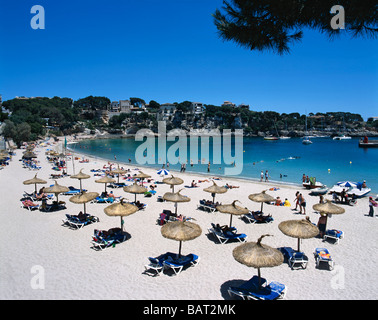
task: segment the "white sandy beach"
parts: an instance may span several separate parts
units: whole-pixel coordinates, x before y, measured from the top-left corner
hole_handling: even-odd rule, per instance
[[[210,194],[202,190],[212,182],[199,183],[200,188],[184,188],[190,181],[209,178],[189,171],[175,174],[184,180],[184,185],[174,187],[176,191],[183,188],[181,193],[191,198],[191,202],[178,204],[178,212],[195,219],[202,229],[201,237],[183,243],[182,254],[194,253],[200,257],[200,263],[183,271],[178,275],[163,274],[156,277],[148,276],[144,271],[149,257],[154,257],[166,252],[178,252],[178,242],[164,238],[156,221],[163,209],[174,210],[174,204],[169,202],[157,202],[156,197],[172,190],[165,184],[157,184],[157,194],[149,199],[137,194],[137,199],[149,205],[146,209],[124,218],[124,228],[132,237],[125,242],[101,251],[93,251],[91,242],[94,229],[107,229],[120,226],[120,218],[107,216],[103,210],[108,204],[87,204],[87,211],[101,220],[79,230],[72,230],[61,225],[66,214],[78,214],[83,206],[68,201],[70,196],[60,195],[59,199],[66,202],[67,209],[57,212],[45,213],[38,210],[32,211],[22,208],[20,200],[24,191],[32,192],[35,185],[23,185],[23,181],[32,178],[37,172],[39,178],[48,181],[47,187],[55,182],[48,178],[53,171],[45,156],[45,150],[56,146],[36,147],[42,170],[34,171],[22,167],[22,150],[18,149],[9,166],[0,171],[0,226],[0,299],[108,299],[159,300],[168,298],[172,300],[219,300],[230,299],[227,290],[230,285],[238,285],[257,274],[257,270],[238,263],[232,256],[232,250],[241,243],[235,241],[221,245],[208,234],[211,223],[228,224],[231,216],[219,212],[209,213],[196,209],[200,199],[211,199]],[[346,235],[337,245],[318,238],[305,239],[301,243],[301,249],[309,258],[307,269],[291,270],[286,262],[277,267],[261,269],[261,275],[269,281],[277,281],[286,285],[288,289],[285,299],[290,300],[338,299],[349,300],[375,300],[378,296],[378,274],[376,270],[378,265],[378,218],[368,217],[368,198],[360,199],[355,207],[343,205],[346,213],[329,218],[327,227],[342,230]],[[277,227],[281,221],[305,218],[292,210],[297,187],[227,178],[216,182],[220,185],[230,184],[240,186],[216,196],[216,200],[226,204],[236,200],[253,211],[259,210],[260,204],[248,199],[247,195],[278,186],[278,191],[266,191],[274,197],[288,198],[292,208],[264,204],[264,213],[273,215],[274,221],[270,224],[248,224],[237,217],[233,217],[233,226],[237,227],[238,232],[247,234],[249,241],[255,241],[263,234],[274,235],[263,239],[263,243],[276,248],[284,246],[297,247],[297,240],[284,235]],[[106,161],[84,156],[90,159],[89,163],[75,162],[75,174],[81,169],[92,178],[82,181],[83,187],[89,191],[102,192],[105,186],[94,182],[97,178],[89,170],[102,168]],[[324,268],[316,268],[313,252],[316,247],[324,247],[329,250],[335,263],[335,268],[332,272]],[[308,195],[309,191],[299,188],[307,202],[306,212],[312,222],[317,223],[319,216],[311,207],[319,201],[318,197]],[[33,289],[34,266],[41,266],[44,271],[44,289]],[[57,180],[60,185],[79,187],[79,180],[66,177]],[[117,195],[133,201],[134,195],[126,193],[121,189],[110,189]],[[161,181],[155,170],[142,168],[144,172]],[[135,169],[136,165],[120,164],[126,168]],[[72,164],[68,164],[68,174],[72,174]],[[136,169],[130,174],[139,173]]]

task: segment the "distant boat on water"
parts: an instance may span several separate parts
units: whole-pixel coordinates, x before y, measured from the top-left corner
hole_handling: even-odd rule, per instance
[[[274,136],[266,136],[265,135],[264,140],[279,140],[279,138]]]
[[[312,143],[312,142],[308,136],[307,127],[307,116],[306,114],[305,123],[306,135],[302,141],[302,144],[307,145],[313,144]]]
[[[308,136],[307,136],[303,138],[302,142],[304,145],[308,145],[312,144],[312,142]]]
[[[348,140],[352,138],[349,136],[344,135],[341,135],[333,137],[333,140]]]

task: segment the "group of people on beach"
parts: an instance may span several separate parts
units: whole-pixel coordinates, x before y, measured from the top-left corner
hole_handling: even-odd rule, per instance
[[[265,175],[263,170],[261,170],[260,177],[260,182],[262,182],[265,176],[265,182],[268,182],[269,180],[269,174],[267,169],[265,172]]]
[[[299,206],[300,214],[306,214],[306,201],[302,194],[298,190],[295,195],[295,200],[294,198],[295,205],[295,209],[292,210],[298,210],[298,206]]]

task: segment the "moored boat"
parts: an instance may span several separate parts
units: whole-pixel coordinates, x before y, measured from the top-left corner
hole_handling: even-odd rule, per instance
[[[364,148],[378,148],[378,140],[371,140],[367,142],[361,141],[359,141],[359,147]]]

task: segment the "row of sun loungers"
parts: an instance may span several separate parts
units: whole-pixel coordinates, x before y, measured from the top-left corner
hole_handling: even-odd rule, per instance
[[[123,232],[120,228],[113,228],[106,231],[107,230],[99,230],[95,229],[94,234],[92,238],[92,244],[94,249],[99,250],[103,250],[107,248],[123,242],[128,239],[127,238],[127,233]]]
[[[261,285],[259,288],[259,279],[256,275],[249,280],[244,283],[240,286],[236,287],[229,287],[228,292],[230,296],[237,296],[245,300],[273,300],[280,299],[284,298],[287,292],[287,287],[283,284],[274,281],[267,284],[267,280],[261,277]]]
[[[236,228],[231,228],[231,230],[224,231],[219,227],[215,225],[212,222],[212,227],[208,229],[209,233],[214,235],[218,241],[222,244],[224,244],[228,242],[229,241],[237,240],[241,242],[245,242],[247,238],[247,235],[243,233],[237,233],[237,232]]]
[[[149,264],[145,265],[145,273],[151,275],[157,276],[164,272],[164,271],[169,269],[173,270],[174,274],[176,275],[180,274],[183,269],[187,267],[194,266],[198,264],[200,260],[199,256],[192,253],[184,256],[179,257],[178,255],[170,252],[168,252],[155,258],[149,256]]]
[[[77,215],[72,215],[66,214],[66,218],[67,219],[63,220],[63,225],[69,226],[71,228],[75,229],[79,229],[83,228],[83,227],[96,222],[100,222],[98,217],[87,214],[83,214],[83,216],[81,217]]]

